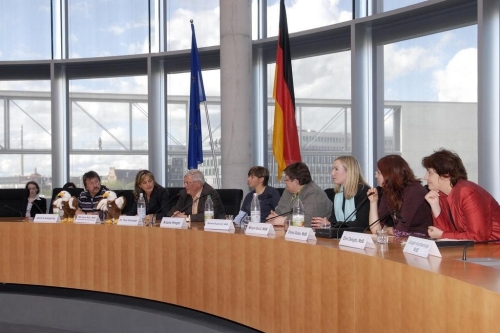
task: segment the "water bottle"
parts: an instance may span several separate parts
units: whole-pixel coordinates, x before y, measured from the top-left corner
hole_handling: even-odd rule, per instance
[[[137,213],[140,218],[140,222],[144,227],[145,223],[146,207],[145,200],[143,196],[143,193],[140,193],[140,196],[137,203]]]
[[[261,221],[261,215],[260,204],[257,193],[255,193],[254,192],[253,197],[251,204],[251,222],[254,223],[260,223]]]
[[[206,201],[205,200],[204,213],[204,220],[205,222],[210,219],[214,219],[214,211],[213,202],[210,195],[208,195]]]
[[[293,226],[304,227],[305,223],[304,208],[302,203],[299,197],[297,195],[297,197],[293,203],[293,207],[292,224]]]

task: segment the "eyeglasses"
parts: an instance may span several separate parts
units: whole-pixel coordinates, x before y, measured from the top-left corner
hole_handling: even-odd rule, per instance
[[[193,181],[189,182],[184,182],[184,186],[188,186],[196,182],[197,181]]]

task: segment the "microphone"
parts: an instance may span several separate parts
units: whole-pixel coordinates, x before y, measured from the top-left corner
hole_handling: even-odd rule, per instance
[[[278,217],[285,216],[290,214],[293,213],[293,209],[289,211],[288,212],[277,215],[264,220],[264,222],[267,222],[274,219]]]
[[[194,203],[198,201],[202,198],[207,196],[211,194],[205,194],[203,195],[202,195],[190,203],[186,205],[180,210],[179,211],[179,212],[184,213],[186,209],[193,205]],[[173,217],[176,215],[174,214],[172,217]]]
[[[340,223],[337,228],[337,240],[339,237],[339,233],[342,226],[342,225],[346,224],[349,219],[359,210],[368,199],[368,197],[369,197],[375,193],[376,192],[371,192],[373,193],[368,194],[354,210],[345,218],[343,222]]]
[[[383,220],[389,216],[393,213],[394,213],[396,212],[392,211],[392,210],[388,212],[380,217],[372,223],[370,224],[369,225],[365,230],[369,229],[375,224],[378,222]]]
[[[46,212],[42,212],[44,211],[35,203],[35,199],[32,203],[32,205],[33,205],[37,208],[40,213],[40,214],[44,214]]]
[[[469,243],[464,246],[462,258],[463,261],[467,261],[467,249],[470,245],[479,244],[483,243],[500,242],[500,239],[492,239],[494,240],[476,241],[472,241],[474,240],[469,241]]]
[[[180,194],[181,193],[178,193],[164,203],[154,214],[155,214],[155,216],[164,208],[171,202],[176,198],[178,198]]]
[[[18,214],[20,214],[20,217],[23,218],[23,213],[20,211],[14,208],[7,205],[4,205],[4,209],[5,208],[9,210]]]

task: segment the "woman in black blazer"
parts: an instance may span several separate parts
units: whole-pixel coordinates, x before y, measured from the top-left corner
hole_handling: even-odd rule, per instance
[[[39,186],[35,181],[29,181],[25,187],[27,191],[27,199],[25,203],[26,208],[26,212],[25,217],[35,217],[36,214],[46,214],[47,210],[47,206],[46,199],[38,196],[40,191]]]

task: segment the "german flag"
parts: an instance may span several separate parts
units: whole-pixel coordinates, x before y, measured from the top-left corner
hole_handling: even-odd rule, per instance
[[[280,0],[280,8],[279,29],[273,96],[275,100],[275,106],[273,140],[273,154],[278,165],[278,179],[280,180],[284,169],[290,164],[301,161],[300,149],[295,114],[295,101],[289,39],[286,14],[284,0]]]

